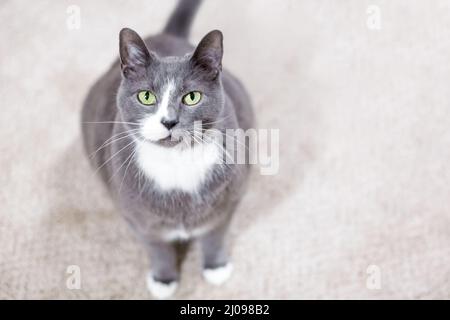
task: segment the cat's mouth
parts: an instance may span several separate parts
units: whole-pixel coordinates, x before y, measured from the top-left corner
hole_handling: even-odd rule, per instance
[[[145,141],[143,142],[159,145],[165,147],[174,147],[181,143],[182,141],[182,139],[175,138],[172,134],[169,134],[167,137],[156,140],[149,139],[141,135],[139,136],[140,140]]]
[[[192,146],[197,143],[200,143],[200,138],[196,138],[191,135],[189,130],[179,129],[171,130],[164,138],[156,139],[149,138],[142,134],[138,132],[138,138],[142,141],[148,143],[154,144],[165,147],[185,146],[187,147]]]
[[[177,145],[181,142],[181,139],[177,139],[171,134],[170,134],[165,138],[161,139],[155,142],[156,143],[163,146],[169,147],[173,147]]]

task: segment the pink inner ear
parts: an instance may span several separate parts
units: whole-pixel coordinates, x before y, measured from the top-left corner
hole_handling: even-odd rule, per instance
[[[202,51],[202,55],[197,55],[194,59],[194,56],[191,60],[194,66],[198,71],[198,72],[210,80],[215,80],[220,73],[222,69],[221,58],[217,51],[218,50],[210,49],[203,52]]]
[[[217,30],[213,30],[206,35],[200,42],[197,47],[191,59],[195,65],[200,66],[204,68],[215,70],[216,73],[221,71],[221,67],[223,51],[222,39],[223,39],[221,32]]]
[[[137,65],[146,65],[148,61],[147,60],[147,55],[139,48],[133,45],[130,45],[128,48],[128,57],[129,63],[130,61],[132,65],[136,64]]]
[[[151,55],[146,46],[144,42],[136,32],[127,28],[121,30],[119,37],[120,37],[119,45],[120,49],[120,56],[122,64],[126,67],[127,66],[131,67],[136,66],[145,66],[149,64],[151,57]]]

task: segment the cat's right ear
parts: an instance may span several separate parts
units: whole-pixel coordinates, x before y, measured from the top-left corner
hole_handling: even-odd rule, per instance
[[[217,30],[213,30],[203,37],[192,55],[191,60],[195,66],[201,69],[205,75],[209,76],[210,79],[216,79],[222,69],[223,43],[223,36],[221,31]]]
[[[120,56],[122,73],[127,78],[131,77],[150,64],[153,57],[147,48],[144,42],[138,34],[130,28],[125,28],[120,31],[119,38]]]

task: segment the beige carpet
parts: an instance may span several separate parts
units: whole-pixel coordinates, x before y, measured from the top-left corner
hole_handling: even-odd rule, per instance
[[[450,298],[450,3],[446,1],[391,0],[313,1],[207,1],[201,9],[193,28],[192,40],[197,41],[209,30],[219,27],[225,34],[225,66],[239,76],[247,86],[253,99],[260,128],[279,128],[281,137],[279,174],[272,176],[253,175],[249,191],[233,222],[231,247],[235,268],[234,276],[221,288],[212,287],[201,279],[198,246],[191,247],[183,266],[181,287],[175,298],[214,299],[261,298],[291,299],[298,298]],[[89,87],[117,56],[119,29],[127,25],[146,35],[160,30],[175,1],[4,1],[0,3],[1,38],[0,55],[0,135],[0,298],[93,298],[108,299],[151,298],[143,283],[148,264],[142,249],[119,217],[101,184],[90,168],[82,150],[79,126],[79,117],[82,101]],[[66,27],[67,6],[77,4],[81,10],[81,29],[72,31]],[[66,287],[68,265],[78,265],[81,271],[81,290],[71,290]],[[374,17],[369,5],[376,5],[381,14],[381,29],[373,30],[369,20]],[[375,287],[370,284],[372,279],[380,280]]]

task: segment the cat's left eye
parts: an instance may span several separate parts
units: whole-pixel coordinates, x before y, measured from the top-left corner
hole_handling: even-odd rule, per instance
[[[147,90],[143,90],[138,93],[137,97],[140,103],[144,104],[145,105],[154,105],[156,102],[156,96],[151,92]]]
[[[182,100],[184,104],[189,106],[193,106],[199,103],[202,97],[202,96],[201,92],[197,91],[193,91],[188,93],[184,96],[183,96]]]

